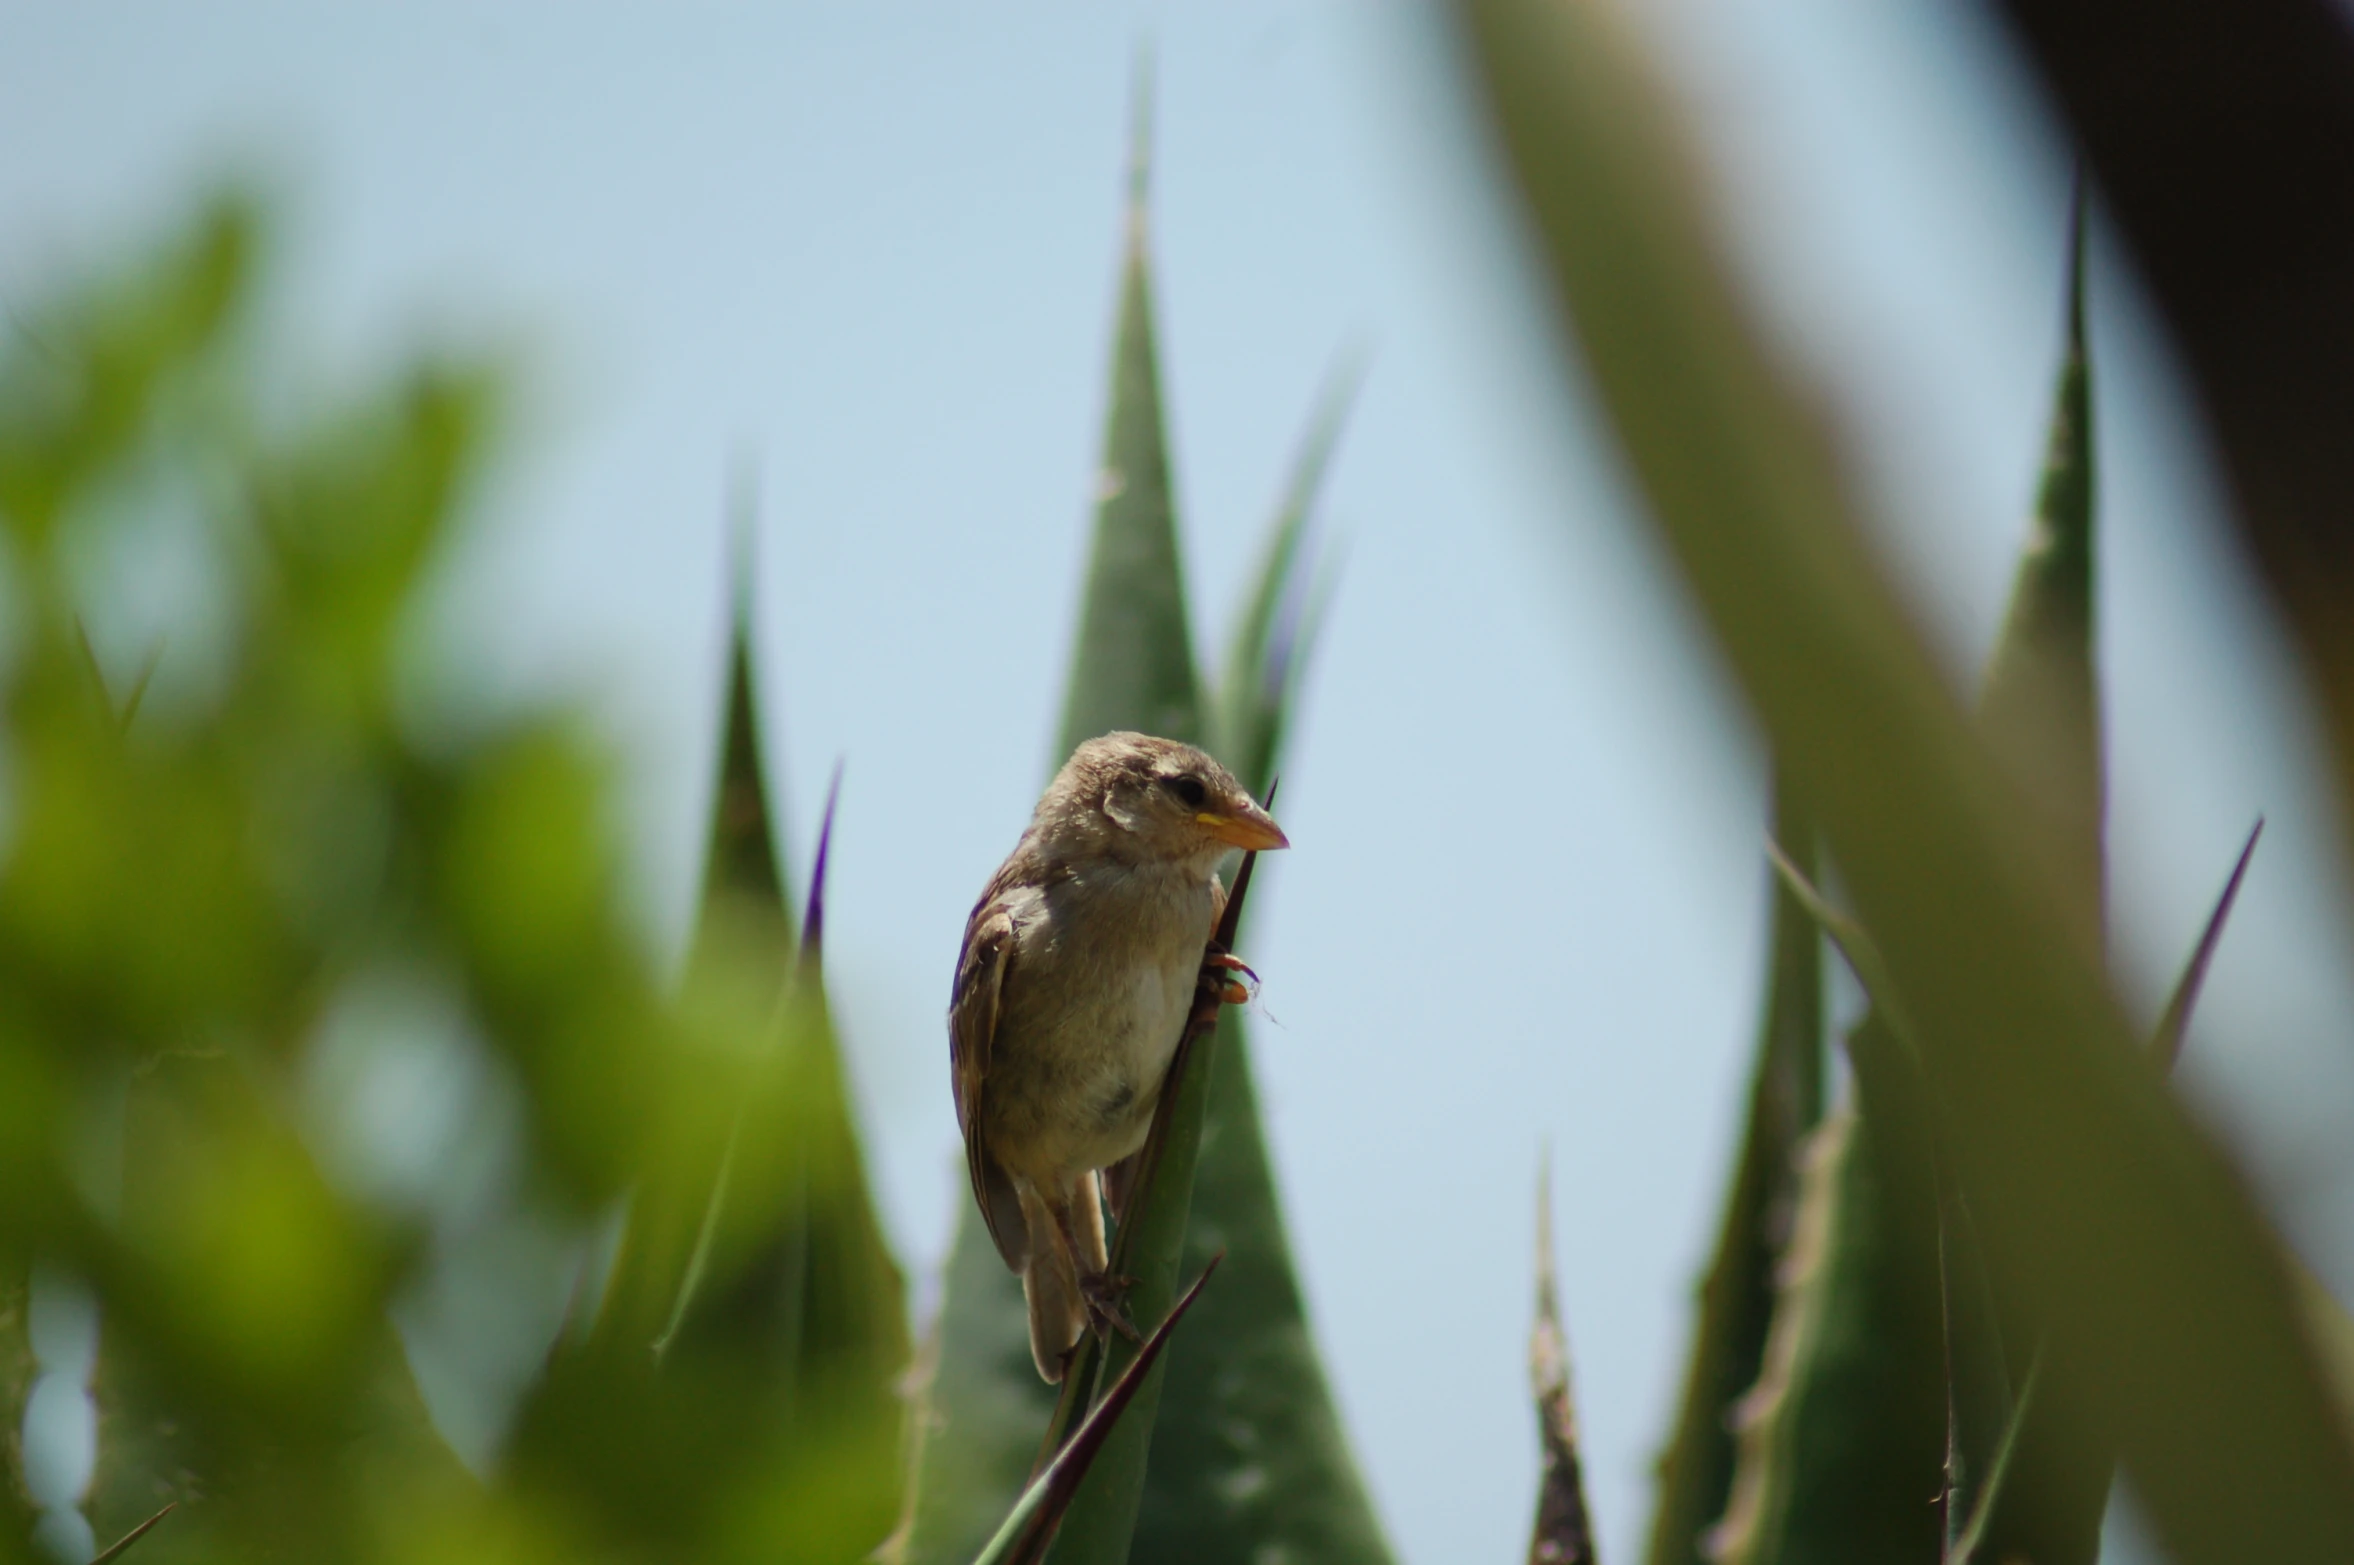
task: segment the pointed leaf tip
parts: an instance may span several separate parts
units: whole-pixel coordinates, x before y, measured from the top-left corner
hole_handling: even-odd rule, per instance
[[[89,1565],[109,1565],[124,1555],[129,1549],[177,1508],[178,1501],[172,1501],[133,1528],[112,1545],[93,1557]]]
[[[1212,1256],[1194,1282],[1175,1300],[1159,1325],[1148,1335],[1132,1361],[1088,1415],[1044,1472],[1033,1482],[974,1565],[1033,1565],[1044,1558],[1090,1467],[1160,1355],[1169,1338],[1223,1258],[1223,1252]]]
[[[1528,1558],[1531,1565],[1592,1565],[1595,1555],[1584,1494],[1575,1418],[1571,1398],[1566,1337],[1561,1321],[1552,1236],[1549,1150],[1541,1166],[1538,1189],[1537,1300],[1530,1342],[1530,1374],[1542,1449],[1542,1465],[1538,1499]]]
[[[801,965],[805,973],[814,968],[822,956],[825,887],[830,853],[830,846],[844,763],[838,759],[830,780],[814,855],[812,873],[806,905],[800,952]]]
[[[2176,1063],[2183,1048],[2191,1018],[2213,956],[2264,827],[2264,819],[2259,817],[2247,838],[2197,944],[2176,985],[2154,1033],[2151,1049],[2167,1068]]]

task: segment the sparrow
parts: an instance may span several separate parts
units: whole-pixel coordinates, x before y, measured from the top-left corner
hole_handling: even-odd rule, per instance
[[[1193,746],[1133,732],[1115,732],[1081,743],[1041,796],[1028,829],[980,895],[965,928],[948,1014],[953,1092],[974,1196],[1000,1256],[1023,1280],[1034,1363],[1045,1381],[1058,1384],[1083,1330],[1132,1332],[1119,1303],[1127,1280],[1109,1276],[1104,1219],[1105,1173],[1140,1151],[1197,991],[1205,983],[1228,1002],[1243,995],[1226,970],[1242,964],[1209,946],[1226,898],[1215,867],[1229,850],[1286,848],[1286,834],[1222,765]],[[1116,1204],[1125,1182],[1115,1171],[1110,1181]]]

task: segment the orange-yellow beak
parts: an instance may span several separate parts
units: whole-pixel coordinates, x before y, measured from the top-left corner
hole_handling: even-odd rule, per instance
[[[1238,808],[1227,811],[1204,811],[1197,813],[1195,819],[1214,839],[1231,846],[1247,850],[1274,850],[1288,847],[1288,839],[1282,830],[1266,812],[1254,804],[1246,802]]]

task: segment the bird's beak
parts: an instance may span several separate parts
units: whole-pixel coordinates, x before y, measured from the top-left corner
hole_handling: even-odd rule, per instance
[[[1234,847],[1249,850],[1274,850],[1288,847],[1288,838],[1270,816],[1255,804],[1247,801],[1231,811],[1201,811],[1194,818],[1214,839]]]

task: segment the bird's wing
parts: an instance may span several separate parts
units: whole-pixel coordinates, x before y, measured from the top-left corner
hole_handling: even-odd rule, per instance
[[[953,989],[949,1018],[953,1092],[973,1191],[992,1239],[1009,1268],[1020,1271],[1027,1255],[1027,1230],[1011,1179],[988,1149],[982,1127],[986,1081],[1007,975],[1014,962],[1016,923],[1012,908],[1002,898],[986,892],[969,919]]]

